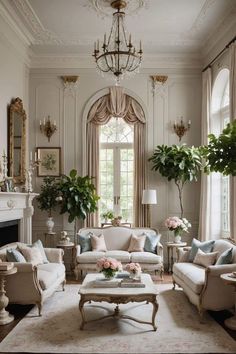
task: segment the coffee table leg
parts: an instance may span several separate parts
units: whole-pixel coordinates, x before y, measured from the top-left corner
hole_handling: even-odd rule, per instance
[[[152,302],[153,308],[152,319],[152,323],[154,331],[158,330],[157,329],[157,327],[155,323],[155,319],[158,309],[159,306],[156,299]]]
[[[85,323],[86,323],[84,310],[84,306],[85,300],[84,302],[83,298],[81,298],[79,304],[79,309],[81,314],[82,320],[80,328],[80,330],[83,330]]]

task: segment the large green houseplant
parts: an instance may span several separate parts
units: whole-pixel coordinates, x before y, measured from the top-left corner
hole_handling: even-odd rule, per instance
[[[209,144],[203,147],[202,150],[206,161],[205,172],[219,172],[225,175],[229,175],[236,176],[236,119],[231,123],[229,123],[225,129],[223,129],[222,133],[217,137],[213,134],[209,134]]]
[[[196,147],[189,147],[184,144],[180,146],[174,145],[170,146],[164,145],[157,146],[153,154],[149,159],[153,164],[152,169],[159,172],[163,177],[166,177],[169,181],[173,180],[177,187],[178,191],[181,213],[181,219],[183,216],[183,189],[186,183],[194,180],[197,181],[198,174],[202,166],[202,159],[200,149]]]
[[[97,210],[97,202],[99,198],[96,193],[96,190],[91,178],[87,176],[82,177],[77,175],[77,171],[74,169],[70,171],[69,176],[63,175],[61,178],[59,189],[60,189],[60,194],[62,198],[60,214],[68,213],[68,222],[70,223],[75,222],[74,227],[75,235],[76,233],[76,220],[80,219],[84,220],[87,216],[89,214]]]

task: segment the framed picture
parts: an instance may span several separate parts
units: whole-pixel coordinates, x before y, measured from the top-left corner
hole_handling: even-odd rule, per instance
[[[38,177],[42,177],[49,176],[57,177],[60,176],[61,172],[61,148],[59,147],[50,148],[44,147],[39,147],[36,149],[37,153],[37,158],[40,162],[37,169],[38,173]]]

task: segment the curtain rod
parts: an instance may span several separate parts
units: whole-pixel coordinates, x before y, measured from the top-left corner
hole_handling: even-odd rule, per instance
[[[216,56],[202,71],[202,72],[206,71],[209,67],[211,67],[212,64],[223,54],[226,49],[228,49],[231,44],[236,40],[236,36],[222,49]]]

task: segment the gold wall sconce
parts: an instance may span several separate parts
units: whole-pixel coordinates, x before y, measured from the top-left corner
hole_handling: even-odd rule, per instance
[[[180,122],[176,122],[176,120],[173,127],[174,129],[174,131],[179,138],[179,140],[180,142],[182,138],[190,128],[191,126],[191,121],[190,119],[186,125],[183,121],[183,117],[181,117]]]
[[[45,135],[48,139],[49,143],[52,136],[55,132],[57,129],[56,125],[56,121],[54,120],[53,124],[50,119],[50,116],[48,116],[46,120],[44,117],[43,123],[40,119],[40,129],[41,133]]]

